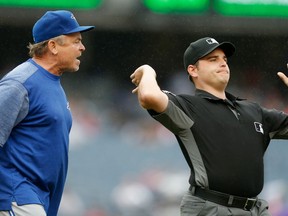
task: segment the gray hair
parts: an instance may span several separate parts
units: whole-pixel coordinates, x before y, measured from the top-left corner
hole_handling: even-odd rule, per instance
[[[61,35],[59,36],[42,42],[36,43],[35,44],[29,43],[30,44],[26,47],[29,49],[29,56],[32,57],[36,56],[37,57],[42,57],[48,50],[48,46],[47,46],[49,41],[52,40],[53,40],[57,43],[61,45],[63,45],[65,42],[63,35]]]

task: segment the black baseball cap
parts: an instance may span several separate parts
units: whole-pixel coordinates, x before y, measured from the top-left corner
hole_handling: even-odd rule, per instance
[[[192,64],[193,65],[201,58],[207,55],[217,48],[221,48],[227,57],[229,57],[233,55],[235,51],[235,47],[232,43],[228,42],[224,42],[220,43],[213,38],[209,37],[205,37],[198,40],[194,42],[192,42],[186,50],[184,54],[184,64],[185,70],[186,70],[188,66]]]

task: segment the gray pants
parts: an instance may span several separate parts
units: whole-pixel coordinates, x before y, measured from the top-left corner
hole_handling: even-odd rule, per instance
[[[33,204],[18,206],[15,201],[14,203],[13,201],[12,206],[12,211],[0,211],[0,216],[46,216],[45,210],[44,209],[42,205],[37,204]]]
[[[220,205],[217,204],[209,201],[206,201],[202,199],[192,195],[190,191],[188,191],[184,196],[181,203],[181,216],[271,216],[271,215],[268,210],[268,203],[264,200],[259,200],[256,205],[251,211],[247,211],[237,208],[233,208]]]

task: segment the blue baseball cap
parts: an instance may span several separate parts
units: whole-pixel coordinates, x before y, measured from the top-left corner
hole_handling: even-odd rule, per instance
[[[65,35],[78,32],[83,32],[88,31],[94,28],[94,26],[80,26],[77,21],[74,15],[70,11],[62,10],[59,10],[55,11],[47,11],[34,25],[32,31],[34,43],[38,43],[61,35]]]

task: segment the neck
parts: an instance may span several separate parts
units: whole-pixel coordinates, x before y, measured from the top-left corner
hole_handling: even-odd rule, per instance
[[[57,69],[57,67],[55,65],[54,61],[48,58],[44,58],[35,57],[31,58],[39,65],[46,70],[52,74],[59,76],[62,75]]]

